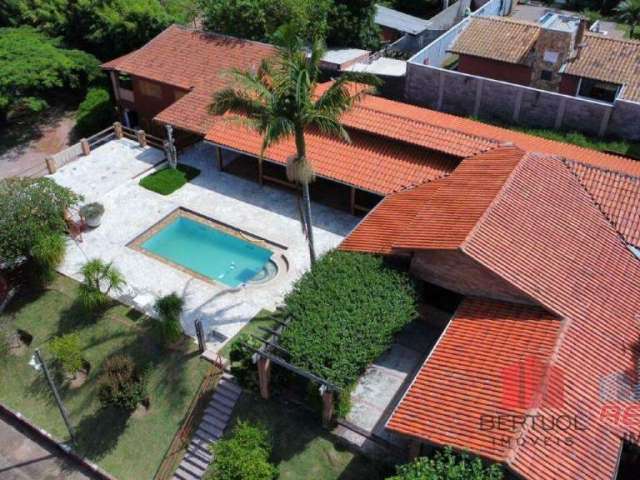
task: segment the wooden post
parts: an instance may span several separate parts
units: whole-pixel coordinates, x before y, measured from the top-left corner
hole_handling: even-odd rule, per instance
[[[421,443],[419,441],[415,440],[411,440],[409,446],[409,451],[408,455],[409,457],[409,461],[412,461],[416,459],[420,454],[421,447]]]
[[[355,203],[356,191],[355,187],[351,187],[350,194],[350,211],[351,215],[355,215]]]
[[[216,149],[216,155],[218,164],[218,168],[220,172],[224,171],[223,155],[221,147],[217,146]]]
[[[334,392],[330,390],[321,389],[322,401],[323,401],[322,420],[323,426],[330,427],[332,423],[334,414]]]
[[[144,130],[139,130],[136,132],[136,136],[139,143],[141,147],[146,147],[147,145],[146,135]]]
[[[56,164],[54,158],[48,155],[45,159],[46,166],[49,173],[52,174],[56,172],[57,170]]]
[[[117,139],[122,139],[123,137],[123,133],[122,124],[119,122],[114,122],[113,126],[114,130],[115,136]]]
[[[268,358],[259,357],[257,364],[258,368],[259,380],[260,393],[263,399],[267,400],[270,396],[270,382],[271,366],[271,362]]]
[[[91,148],[89,143],[87,139],[86,138],[82,138],[80,141],[82,152],[84,156],[86,156],[90,154]]]
[[[199,352],[201,354],[205,352],[206,348],[206,344],[204,331],[203,327],[202,322],[200,319],[196,319],[195,322],[195,328],[197,336]]]
[[[261,158],[258,158],[258,181],[260,185],[263,185],[263,162]]]

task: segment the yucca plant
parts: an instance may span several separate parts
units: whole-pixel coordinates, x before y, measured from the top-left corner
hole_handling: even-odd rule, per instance
[[[301,221],[307,234],[311,264],[315,262],[316,256],[313,236],[309,189],[309,184],[315,180],[315,173],[307,155],[305,133],[309,128],[316,128],[323,133],[350,141],[348,133],[340,121],[342,114],[349,110],[367,91],[361,88],[348,88],[351,82],[373,86],[379,85],[380,81],[374,75],[359,73],[345,73],[321,94],[317,95],[317,87],[321,76],[320,63],[325,52],[324,42],[317,39],[313,42],[309,54],[302,46],[300,40],[293,35],[288,27],[284,27],[280,35],[281,43],[276,57],[264,60],[256,71],[233,70],[231,86],[216,92],[209,109],[211,113],[218,115],[231,111],[242,115],[235,118],[261,134],[263,138],[261,158],[269,147],[278,142],[291,138],[295,139],[296,153],[288,162],[287,175],[290,181],[301,184],[304,208]]]
[[[109,294],[113,291],[121,291],[126,283],[124,277],[116,267],[99,259],[93,259],[84,264],[81,270],[83,277],[83,282],[80,287],[80,299],[84,307],[88,310],[93,310],[107,304],[109,300]]]

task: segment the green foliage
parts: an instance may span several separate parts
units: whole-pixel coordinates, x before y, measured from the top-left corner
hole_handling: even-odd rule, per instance
[[[337,401],[335,407],[335,411],[336,417],[340,418],[344,418],[348,415],[350,411],[352,406],[351,401],[351,396],[352,392],[355,387],[355,384],[353,384],[339,391]]]
[[[389,480],[503,480],[503,472],[501,467],[495,464],[488,467],[478,458],[463,454],[458,455],[454,454],[451,448],[447,448],[442,452],[437,452],[433,458],[421,457],[411,463],[397,467],[397,475],[389,478]]]
[[[214,455],[214,460],[207,477],[208,480],[271,480],[276,478],[278,474],[276,467],[269,462],[271,451],[271,444],[268,431],[262,426],[258,424],[253,425],[247,422],[238,421],[233,430],[231,436],[213,444],[211,448]]]
[[[26,178],[9,178],[0,181],[0,259],[9,263],[15,262],[22,257],[30,258],[37,242],[52,244],[57,240],[51,240],[50,236],[60,235],[65,231],[66,227],[64,216],[67,209],[77,204],[82,198],[70,190],[59,185],[49,178],[30,179]],[[43,254],[44,245],[40,244],[35,251],[43,257],[48,256]]]
[[[629,34],[630,38],[634,37],[635,28],[640,24],[640,0],[622,0],[614,10],[617,14],[619,19],[630,26],[630,30]]]
[[[82,218],[88,219],[92,219],[103,215],[105,210],[103,205],[98,202],[93,202],[88,204],[84,205],[79,209],[79,213]]]
[[[182,164],[178,164],[176,169],[167,167],[159,171],[147,176],[140,180],[139,184],[143,187],[147,189],[162,195],[168,195],[174,192],[196,177],[200,174],[200,170],[194,167]]]
[[[70,50],[63,48],[60,39],[50,38],[30,27],[0,28],[0,123],[5,119],[13,116],[40,111],[47,106],[46,98],[57,91],[81,90],[90,82],[96,79],[99,73],[98,61],[95,57],[79,50]]]
[[[377,2],[373,0],[335,0],[334,5],[330,12],[328,22],[330,26],[329,32],[327,38],[327,43],[332,46],[360,48],[374,50],[380,47],[380,32],[378,27],[375,22],[375,5]]]
[[[102,373],[98,380],[98,398],[103,406],[113,405],[129,411],[134,410],[146,397],[145,375],[140,372],[136,366],[132,358],[126,355],[115,355],[105,360]]]
[[[420,18],[428,18],[436,14],[443,3],[437,0],[393,0],[389,3],[389,7]]]
[[[10,350],[10,342],[9,333],[4,326],[0,325],[0,361],[8,355]]]
[[[180,317],[183,311],[184,301],[177,293],[172,293],[158,299],[155,304],[155,309],[160,318],[161,326],[160,330],[165,344],[174,344],[182,338],[183,332]]]
[[[83,282],[80,287],[79,292],[80,301],[85,308],[90,311],[100,308],[109,303],[109,293],[112,291],[121,291],[126,282],[119,270],[110,263],[106,263],[99,259],[93,259],[84,264],[80,271],[83,276]]]
[[[255,389],[258,384],[256,365],[252,362],[252,356],[255,352],[252,348],[256,349],[260,347],[261,343],[250,335],[241,333],[231,346],[229,352],[229,359],[231,362],[231,372],[234,376],[240,385],[247,389]]]
[[[75,333],[70,333],[51,340],[49,347],[55,359],[62,367],[65,372],[72,375],[78,372],[83,366],[82,350],[79,335]]]
[[[3,0],[0,3],[0,26],[18,27],[25,25],[31,26],[39,29],[45,33],[54,36],[64,35],[69,27],[69,0]]]
[[[286,314],[291,317],[292,321],[281,337],[281,344],[290,353],[293,364],[309,370],[319,376],[343,388],[354,383],[367,366],[388,348],[395,334],[416,316],[416,294],[414,286],[407,275],[385,265],[382,258],[369,255],[333,251],[322,257],[295,285],[293,291],[286,296]]]
[[[55,273],[55,268],[60,264],[64,257],[66,246],[65,238],[58,232],[51,232],[51,233],[39,235],[36,239],[31,252],[35,265],[35,273],[40,283],[45,284],[50,282],[54,279]]]
[[[205,28],[218,32],[243,38],[266,42],[273,41],[277,31],[283,24],[293,24],[297,34],[306,39],[317,37],[325,38],[327,27],[327,16],[332,4],[332,0],[200,0]]]
[[[115,120],[115,113],[109,92],[106,88],[99,87],[89,89],[85,98],[80,104],[76,116],[76,124],[75,129],[79,136],[87,137],[109,126]]]

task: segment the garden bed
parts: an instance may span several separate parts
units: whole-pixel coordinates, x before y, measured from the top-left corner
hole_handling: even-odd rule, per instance
[[[168,195],[174,192],[196,177],[200,174],[200,170],[191,166],[182,164],[178,164],[176,169],[167,167],[143,178],[140,182],[141,186],[147,189],[162,195]]]
[[[186,337],[179,351],[167,351],[161,347],[151,320],[121,304],[116,304],[93,319],[76,304],[78,283],[65,277],[58,277],[47,290],[23,292],[9,306],[0,319],[0,323],[7,328],[24,330],[34,337],[21,356],[9,356],[0,361],[0,377],[4,379],[0,386],[0,402],[20,412],[36,424],[60,439],[68,440],[68,435],[42,374],[29,365],[34,349],[39,347],[49,364],[48,344],[53,337],[74,331],[79,335],[83,347],[82,354],[91,366],[85,383],[75,390],[63,382],[60,391],[78,438],[77,451],[121,480],[148,479],[153,478],[209,366],[206,362],[199,359],[196,346]],[[114,354],[129,354],[139,365],[145,365],[148,375],[147,388],[151,407],[143,415],[131,416],[113,408],[101,408],[97,395],[96,377],[101,373],[103,361]]]
[[[235,407],[230,425],[234,425],[237,420],[261,423],[271,432],[272,448],[271,462],[276,465],[279,473],[278,480],[296,480],[306,478],[317,480],[357,480],[362,479],[373,480],[386,478],[390,471],[388,467],[372,461],[349,450],[340,443],[340,439],[322,427],[318,416],[290,405],[286,405],[275,400],[265,401],[251,393],[243,393]],[[228,427],[227,435],[233,430]]]

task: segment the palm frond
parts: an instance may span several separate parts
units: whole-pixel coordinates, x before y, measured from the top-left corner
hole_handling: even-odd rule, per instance
[[[208,108],[209,113],[216,115],[222,115],[230,111],[240,112],[252,117],[256,117],[262,115],[265,109],[265,105],[253,97],[249,96],[247,92],[241,91],[228,87],[214,93],[212,101]]]

